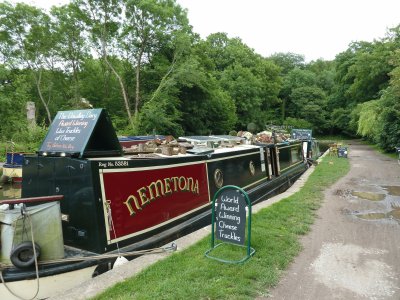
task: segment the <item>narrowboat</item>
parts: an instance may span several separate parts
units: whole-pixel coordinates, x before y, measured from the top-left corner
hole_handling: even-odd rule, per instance
[[[308,168],[312,153],[317,156],[315,139],[289,139],[280,143],[251,143],[246,138],[225,136],[199,136],[181,137],[175,142],[161,144],[154,153],[136,153],[124,154],[107,112],[103,109],[58,112],[37,154],[25,156],[23,167],[22,198],[4,201],[0,208],[1,240],[1,267],[0,299],[11,299],[19,297],[42,298],[52,296],[110,269],[118,256],[126,256],[130,259],[162,246],[211,222],[211,202],[214,194],[224,185],[235,185],[244,188],[253,203],[268,199],[272,195],[284,191]]]
[[[24,156],[26,153],[11,151],[13,152],[6,152],[6,161],[3,165],[2,170],[3,168],[3,173],[0,181],[2,182],[9,183],[7,182],[16,183],[20,183],[22,180],[22,167]]]

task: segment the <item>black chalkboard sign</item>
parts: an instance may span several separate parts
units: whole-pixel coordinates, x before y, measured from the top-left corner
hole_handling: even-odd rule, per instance
[[[221,192],[216,200],[215,212],[216,226],[216,238],[219,240],[225,241],[230,243],[244,245],[245,241],[246,217],[246,206],[247,206],[244,195],[238,190],[231,189],[227,189]]]
[[[218,190],[215,194],[212,201],[211,244],[211,248],[204,253],[206,257],[226,263],[242,263],[254,255],[255,249],[251,247],[251,223],[252,209],[250,200],[246,192],[240,187],[231,185],[227,185]],[[247,248],[247,255],[237,260],[226,259],[212,255],[213,250],[225,244],[232,244],[238,247]],[[246,226],[247,224],[247,246],[245,245],[245,234]],[[246,223],[246,207],[248,211],[248,222]],[[215,239],[222,241],[216,245],[215,243]]]
[[[347,158],[348,152],[348,151],[347,147],[339,147],[338,150],[338,157]]]
[[[293,139],[310,140],[312,137],[312,130],[306,129],[292,129],[291,134],[291,138]]]
[[[103,153],[103,155],[121,155],[121,148],[111,122],[104,109],[90,109],[87,110],[59,111],[53,121],[43,143],[39,149],[39,153],[49,155],[54,155],[59,153],[63,153],[80,156],[96,156],[96,154]]]

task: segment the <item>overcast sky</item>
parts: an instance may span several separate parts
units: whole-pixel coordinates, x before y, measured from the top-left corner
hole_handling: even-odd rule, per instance
[[[371,41],[384,37],[388,28],[394,27],[400,24],[400,0],[176,0],[180,5],[188,10],[189,21],[195,31],[203,38],[214,32],[226,32],[230,38],[239,37],[247,45],[263,56],[268,56],[277,52],[291,52],[304,55],[307,61],[315,60],[321,58],[328,60],[334,59],[336,54],[346,50],[351,41]],[[67,0],[26,0],[27,3],[43,7],[70,2]]]

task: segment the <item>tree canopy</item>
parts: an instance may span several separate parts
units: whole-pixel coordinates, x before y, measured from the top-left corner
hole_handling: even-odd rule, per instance
[[[258,54],[240,39],[221,32],[214,33],[203,39],[192,30],[186,11],[173,0],[74,0],[66,5],[53,7],[49,12],[24,3],[13,4],[6,2],[0,3],[0,114],[3,121],[0,134],[3,140],[15,138],[30,130],[25,116],[27,101],[33,101],[36,106],[36,124],[44,128],[49,125],[57,111],[89,107],[106,107],[119,134],[170,134],[174,135],[205,134],[222,134],[234,130],[246,130],[250,124],[258,131],[270,124],[312,128],[316,133],[341,133],[359,135],[372,140],[389,151],[400,145],[400,100],[400,26],[389,29],[385,37],[370,42],[354,41],[332,61],[321,60],[306,62],[303,55],[294,53],[276,53],[268,57]]]

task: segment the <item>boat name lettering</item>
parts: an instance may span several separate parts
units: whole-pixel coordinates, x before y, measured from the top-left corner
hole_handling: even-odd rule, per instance
[[[167,196],[172,194],[176,192],[191,192],[194,194],[199,195],[199,184],[197,178],[196,180],[191,177],[186,177],[183,176],[179,177],[172,177],[168,178],[160,179],[138,189],[137,194],[128,196],[127,200],[123,202],[126,206],[129,212],[130,216],[133,216],[151,202],[159,198]]]

